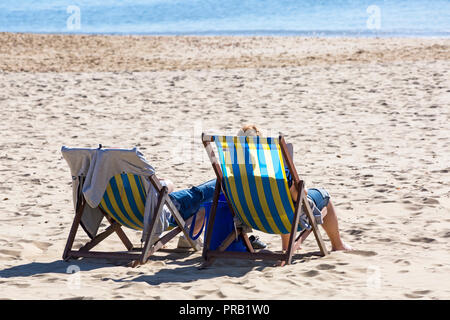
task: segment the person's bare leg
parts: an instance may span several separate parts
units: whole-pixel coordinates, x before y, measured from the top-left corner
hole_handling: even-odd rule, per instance
[[[166,179],[160,178],[160,182],[166,185],[168,189],[168,192],[169,194],[174,191],[175,187],[172,181],[168,179]]]
[[[331,199],[326,207],[327,211],[327,215],[323,218],[323,222],[322,226],[326,232],[331,242],[332,246],[332,251],[345,250],[352,250],[351,246],[350,246],[343,241],[340,236],[339,227],[338,221],[335,209],[331,201]]]
[[[352,250],[352,248],[341,239],[339,229],[338,221],[336,211],[330,199],[328,206],[323,208],[321,212],[323,218],[323,222],[322,226],[327,234],[332,244],[332,251],[347,250]],[[313,230],[307,230],[301,235],[300,242],[300,246],[304,241],[310,234]],[[282,237],[282,242],[284,240]],[[283,245],[284,248],[284,241]]]
[[[289,245],[290,234],[281,234],[282,248],[283,253],[285,251],[286,251]]]
[[[198,234],[198,233],[201,229],[202,228],[205,217],[205,209],[206,208],[202,207],[197,211],[196,216],[196,222],[194,228],[194,234]]]
[[[312,229],[308,230],[305,230],[301,235],[299,241],[300,244],[297,250],[299,250],[301,249],[301,245],[304,241],[309,236],[312,231]],[[290,234],[284,234],[286,235],[281,235],[282,243],[282,247],[283,251],[287,250],[287,249],[289,242],[289,238]],[[324,218],[327,214],[327,207],[324,207],[321,212],[322,217]]]
[[[301,245],[311,233],[312,231],[312,229],[308,230],[305,230],[300,237],[300,244],[298,248],[299,249],[301,249]],[[321,213],[323,220],[326,216],[328,212],[327,209],[327,207],[324,207],[321,212]]]

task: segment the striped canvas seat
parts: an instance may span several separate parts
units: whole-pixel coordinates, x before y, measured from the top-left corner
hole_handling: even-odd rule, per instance
[[[294,204],[289,190],[279,138],[265,138],[257,136],[213,136],[216,144],[223,177],[224,191],[236,214],[245,224],[257,230],[273,234],[285,234],[290,233],[295,210]]]
[[[143,230],[143,220],[146,197],[147,197],[141,176],[127,173],[129,174],[119,174],[111,178],[100,204],[99,205],[109,216],[122,225],[135,230]],[[171,230],[177,225],[171,221],[167,230]]]
[[[93,258],[125,260],[133,267],[146,263],[151,256],[182,232],[192,248],[197,251],[201,249],[201,242],[189,237],[192,218],[184,220],[169,196],[169,189],[156,175],[154,168],[146,161],[143,155],[137,148],[127,149],[121,149],[115,148],[103,149],[101,145],[95,149],[62,147],[62,154],[70,166],[72,177],[72,186],[75,214],[62,258],[66,261],[75,258]],[[113,234],[117,235],[127,251],[94,251],[93,249]],[[73,246],[80,225],[91,239],[74,251]],[[125,233],[126,228],[133,229],[134,233],[141,233],[140,246],[135,246]],[[168,230],[163,230],[158,222],[169,217],[173,220],[172,229],[169,225]],[[104,217],[110,225],[101,224]]]
[[[139,175],[129,174],[119,174],[111,178],[103,197],[99,206],[113,219],[122,225],[132,229],[139,230],[143,230],[143,220],[146,197],[145,189],[143,185],[142,179]]]

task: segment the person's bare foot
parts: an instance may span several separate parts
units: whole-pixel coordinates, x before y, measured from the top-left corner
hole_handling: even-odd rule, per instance
[[[354,249],[351,246],[346,243],[342,241],[341,244],[335,247],[335,246],[332,247],[332,251],[351,251]]]
[[[286,261],[282,260],[284,261],[279,261],[273,265],[275,266],[273,267],[282,267],[286,265]]]

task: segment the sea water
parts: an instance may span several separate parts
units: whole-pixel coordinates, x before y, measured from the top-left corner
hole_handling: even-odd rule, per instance
[[[382,1],[370,0],[366,1],[342,0],[164,0],[27,0],[0,0],[0,32],[69,33],[104,34],[199,35],[292,35],[315,36],[403,36],[450,37],[450,0],[388,0]]]

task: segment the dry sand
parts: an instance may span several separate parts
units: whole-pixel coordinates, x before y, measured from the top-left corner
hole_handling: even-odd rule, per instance
[[[450,39],[324,39],[283,37],[145,37],[69,36],[0,34],[0,274],[0,299],[62,299],[66,298],[121,299],[450,299]],[[138,147],[162,177],[170,178],[178,188],[186,188],[215,176],[200,142],[200,132],[234,134],[241,124],[256,123],[267,135],[283,132],[295,148],[295,165],[308,186],[322,186],[329,190],[338,211],[342,238],[358,250],[349,253],[335,252],[325,258],[314,255],[318,250],[312,235],[295,255],[292,265],[278,268],[269,263],[234,260],[227,263],[220,259],[208,270],[196,270],[201,261],[200,253],[159,253],[145,265],[132,269],[111,261],[82,260],[63,262],[61,257],[73,216],[69,168],[59,153],[61,146],[80,147]],[[277,236],[256,233],[276,251],[281,242]],[[98,249],[121,249],[119,241],[113,237]],[[130,235],[137,241],[140,235],[131,231]],[[80,239],[87,239],[81,230]]]

